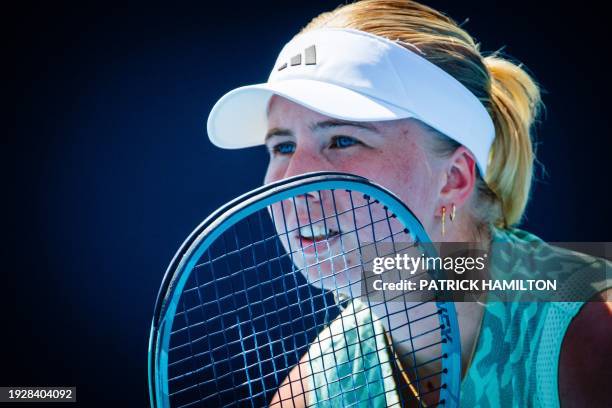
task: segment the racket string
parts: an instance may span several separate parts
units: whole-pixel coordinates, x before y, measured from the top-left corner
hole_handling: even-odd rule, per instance
[[[261,211],[250,217],[215,242],[224,244],[219,248],[212,246],[195,266],[192,281],[186,285],[181,299],[182,309],[175,314],[184,320],[176,319],[169,348],[168,367],[177,369],[169,379],[170,397],[178,397],[198,389],[198,402],[216,400],[218,406],[232,406],[236,401],[255,406],[265,405],[291,369],[310,348],[311,341],[341,313],[333,298],[340,298],[342,289],[351,292],[351,283],[340,283],[336,281],[338,275],[354,271],[364,271],[364,250],[373,249],[376,256],[387,256],[397,252],[396,239],[411,234],[405,229],[397,230],[393,223],[394,215],[385,207],[378,218],[382,207],[378,201],[362,195],[365,204],[358,203],[353,191],[348,191],[351,208],[338,211],[336,191],[331,190],[332,213],[323,206],[320,190],[315,192],[318,198],[320,217],[311,217],[311,203],[305,199],[308,223],[288,227],[286,212],[297,209],[296,197],[292,197],[290,208],[280,201],[282,218],[264,217]],[[338,226],[345,224],[347,215],[352,216],[353,227],[338,235],[340,251],[324,257],[316,243],[295,247],[288,237],[306,227],[315,235],[314,224],[323,223],[324,231],[329,231],[329,221]],[[331,278],[336,283],[333,297],[325,290],[313,286],[305,277],[308,270],[328,265],[331,270]],[[407,305],[404,310],[388,310],[384,317],[376,317],[372,321],[377,324],[404,313],[408,319],[396,329],[409,328],[414,323],[435,317],[435,313],[411,319],[408,312],[428,305],[428,301]],[[442,327],[438,326],[413,334],[401,342],[412,341],[436,332]],[[383,242],[391,242],[392,250],[382,253],[378,245]],[[422,349],[438,346],[439,341],[420,348],[411,347],[413,357]],[[385,302],[405,299],[405,293],[385,297]],[[314,248],[314,262],[305,258],[305,249]],[[359,347],[370,339],[358,337],[356,342],[345,345]],[[238,358],[242,358],[242,367],[236,370],[231,363]],[[348,264],[347,256],[357,255],[358,263]],[[179,371],[185,363],[191,364],[192,370]],[[368,215],[368,222],[358,221],[365,211]],[[372,242],[361,241],[367,230]],[[375,391],[367,381],[364,386],[376,396]],[[349,234],[357,243],[353,245],[346,241]],[[420,379],[427,379],[442,373],[434,372]],[[414,240],[409,248],[419,247],[419,240]],[[332,349],[330,358],[335,359],[338,351]],[[230,316],[236,317],[234,324],[227,324]],[[335,260],[340,260],[343,268],[336,267]],[[198,403],[187,401],[184,406],[191,406]],[[381,226],[386,226],[386,234],[381,234]],[[187,355],[173,359],[188,349]],[[420,367],[414,359],[413,369]],[[427,365],[437,359],[433,359],[420,365]],[[192,318],[197,311],[200,318]],[[373,211],[374,204],[380,207]]]

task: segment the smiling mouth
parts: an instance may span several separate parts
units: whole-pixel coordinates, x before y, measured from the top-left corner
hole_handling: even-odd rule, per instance
[[[315,251],[319,252],[328,248],[329,242],[340,235],[340,231],[329,228],[319,224],[315,224],[299,228],[298,237],[301,243],[302,250],[307,253],[314,253]]]
[[[308,225],[310,226],[301,227],[299,230],[299,235],[301,239],[305,239],[313,241],[318,241],[325,240],[340,234],[340,232],[336,230],[320,225]]]

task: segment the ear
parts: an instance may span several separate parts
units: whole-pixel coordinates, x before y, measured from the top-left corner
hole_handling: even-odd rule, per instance
[[[445,181],[439,195],[439,203],[437,212],[440,212],[442,207],[446,207],[448,211],[453,203],[457,208],[461,208],[469,198],[474,189],[476,181],[476,162],[472,153],[466,147],[462,146],[457,148],[448,161],[445,167]]]

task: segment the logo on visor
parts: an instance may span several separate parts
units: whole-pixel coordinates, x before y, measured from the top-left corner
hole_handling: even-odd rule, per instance
[[[316,50],[315,45],[311,45],[304,50],[304,65],[316,65]],[[293,66],[302,65],[302,54],[300,53],[290,58],[289,65]],[[278,72],[288,67],[288,63],[284,63],[278,69]]]

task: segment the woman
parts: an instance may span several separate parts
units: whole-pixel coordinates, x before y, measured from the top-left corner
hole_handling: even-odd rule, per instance
[[[317,16],[281,51],[267,83],[241,88],[228,93],[212,109],[207,130],[213,143],[231,149],[265,143],[271,155],[265,183],[312,171],[334,170],[357,174],[369,178],[396,193],[418,217],[433,241],[490,243],[500,241],[508,242],[530,268],[539,268],[541,245],[538,250],[522,250],[524,243],[539,242],[536,237],[512,227],[521,220],[529,194],[534,156],[529,132],[541,104],[537,83],[519,66],[497,55],[483,56],[469,34],[445,15],[416,2],[395,0],[363,0]],[[463,377],[461,398],[462,406],[568,406],[605,406],[607,401],[604,384],[610,379],[610,307],[605,302],[568,302],[525,305],[456,303],[461,335]],[[346,405],[346,396],[326,394],[316,384],[332,380],[316,378],[313,353],[307,352],[279,389],[271,404],[277,406]],[[300,239],[329,242],[338,231],[305,231]],[[363,305],[353,302],[344,310],[371,319]],[[610,294],[610,280],[597,287],[597,300]],[[388,326],[392,339],[388,346],[402,343]],[[419,402],[426,405],[436,400],[434,393]],[[564,261],[571,262],[573,254],[563,254]],[[350,360],[361,356],[343,355]],[[321,207],[329,204],[320,198]],[[434,391],[437,384],[427,384]]]

